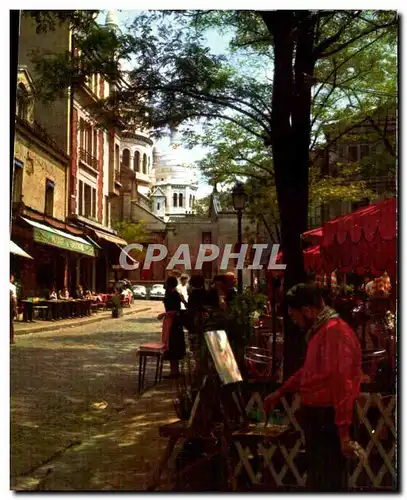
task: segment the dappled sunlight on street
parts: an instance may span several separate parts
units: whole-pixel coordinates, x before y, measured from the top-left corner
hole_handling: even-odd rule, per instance
[[[163,304],[156,303],[151,312],[117,320],[114,332],[111,325],[98,324],[70,329],[66,334],[60,332],[54,337],[38,334],[19,337],[11,359],[11,435],[12,443],[11,462],[12,488],[19,490],[93,490],[103,489],[144,490],[154,461],[167,443],[157,435],[159,426],[177,420],[172,406],[175,390],[169,381],[153,388],[155,363],[147,364],[147,390],[140,397],[137,392],[138,367],[137,346],[144,342],[159,339],[161,324],[155,319]]]

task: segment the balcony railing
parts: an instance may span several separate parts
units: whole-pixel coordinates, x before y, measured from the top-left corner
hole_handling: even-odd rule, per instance
[[[97,171],[98,169],[98,160],[94,156],[84,149],[80,147],[79,152],[80,160],[88,166],[89,166]]]

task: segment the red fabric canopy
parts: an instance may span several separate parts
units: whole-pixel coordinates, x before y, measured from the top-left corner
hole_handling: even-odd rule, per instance
[[[322,227],[318,227],[311,230],[307,231],[303,233],[303,238],[308,241],[313,245],[319,245],[322,241],[323,235],[323,231]]]
[[[304,267],[306,271],[312,272],[319,271],[323,269],[323,262],[320,251],[320,244],[315,246],[308,249],[303,252],[304,260]]]
[[[321,251],[324,267],[328,273],[338,269],[343,272],[353,271],[363,275],[367,270],[376,275],[380,275],[385,271],[394,277],[396,272],[397,246],[396,197],[378,202],[336,219],[325,223],[323,227],[323,237],[321,245]]]
[[[315,272],[323,269],[323,262],[320,251],[320,245],[315,246],[307,249],[303,251],[304,261],[304,266],[306,271],[311,272]],[[283,256],[283,252],[279,252],[277,255],[276,263],[280,264],[284,263]],[[281,270],[272,270],[271,272],[274,277],[281,276],[285,273]]]

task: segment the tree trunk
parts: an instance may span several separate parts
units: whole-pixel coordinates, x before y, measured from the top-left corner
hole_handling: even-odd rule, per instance
[[[280,214],[282,245],[284,262],[287,266],[285,273],[284,286],[285,291],[305,279],[301,239],[301,234],[307,230],[308,218],[308,173],[310,130],[311,90],[304,78],[304,74],[313,74],[314,63],[312,56],[314,29],[309,12],[276,11],[263,13],[263,18],[273,38],[274,46],[274,80],[272,101],[271,138],[278,202]],[[284,380],[301,366],[305,352],[305,344],[304,333],[299,331],[288,316],[287,309],[284,306]]]

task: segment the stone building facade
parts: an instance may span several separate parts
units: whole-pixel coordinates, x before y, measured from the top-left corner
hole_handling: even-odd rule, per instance
[[[22,258],[12,256],[13,267],[32,266],[30,278],[26,272],[24,279],[29,294],[41,293],[44,286],[53,283],[59,287],[66,286],[73,292],[79,284],[94,290],[106,291],[110,280],[115,279],[115,268],[118,264],[121,248],[127,244],[111,227],[111,200],[118,197],[121,189],[120,140],[120,128],[104,128],[103,123],[92,114],[92,105],[100,99],[108,96],[111,89],[108,82],[102,75],[94,75],[83,85],[69,90],[66,96],[45,104],[39,100],[34,102],[35,68],[31,55],[32,51],[45,52],[51,47],[53,51],[63,53],[77,50],[72,45],[72,32],[67,24],[61,24],[53,31],[37,34],[35,24],[28,11],[22,11],[21,18],[19,46],[19,74],[17,90],[17,109],[13,183],[14,215],[11,234],[20,240],[24,234],[38,240],[42,234],[43,254],[52,254],[46,277],[38,279],[38,259],[26,263]],[[39,240],[31,250],[35,255]]]
[[[348,120],[337,121],[325,126],[324,131],[326,145],[313,152],[311,157],[317,158],[317,165],[323,175],[336,178],[341,175],[344,169],[347,169],[346,180],[349,184],[357,180],[362,180],[363,176],[360,172],[360,167],[368,167],[369,176],[366,180],[366,188],[369,192],[369,196],[362,200],[354,202],[346,200],[340,200],[315,206],[309,215],[309,227],[316,227],[331,219],[344,215],[378,200],[392,197],[396,195],[397,146],[396,140],[397,128],[397,116],[395,107],[386,107],[373,111],[370,117],[362,116],[355,116]],[[353,168],[354,174],[349,173]]]

